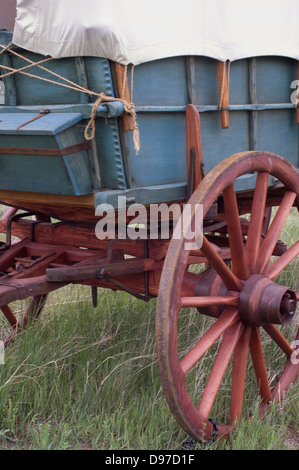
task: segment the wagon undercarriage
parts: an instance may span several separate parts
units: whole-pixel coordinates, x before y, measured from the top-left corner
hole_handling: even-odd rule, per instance
[[[292,287],[275,283],[277,276],[283,272],[298,254],[298,240],[289,247],[279,239],[289,215],[295,210],[298,193],[298,177],[283,158],[268,153],[250,152],[233,156],[220,164],[204,179],[191,196],[190,203],[203,204],[204,216],[203,241],[200,249],[184,250],[184,234],[181,239],[137,240],[133,243],[127,239],[100,240],[95,237],[94,224],[45,221],[39,213],[34,220],[25,218],[29,213],[13,214],[11,208],[0,222],[0,228],[8,237],[1,247],[0,266],[0,307],[12,330],[3,340],[6,345],[15,337],[19,329],[25,327],[28,320],[37,317],[40,313],[48,293],[70,283],[91,285],[92,301],[96,304],[98,287],[125,291],[145,301],[158,296],[157,319],[157,342],[158,362],[163,388],[170,407],[182,427],[194,438],[209,438],[216,425],[210,418],[214,401],[231,359],[233,357],[230,409],[230,424],[217,425],[219,435],[225,435],[236,420],[240,420],[246,381],[246,369],[249,351],[257,382],[257,389],[263,406],[274,399],[281,399],[298,374],[298,367],[293,339],[298,340],[298,335],[292,338],[280,331],[280,327],[295,325],[298,294]],[[222,336],[220,345],[198,406],[194,406],[188,375]],[[187,307],[215,320],[203,336],[192,340],[189,345],[180,344],[180,317]],[[274,387],[269,381],[261,341],[261,331],[265,331],[287,361],[284,370],[277,373]],[[237,195],[233,187],[234,179],[250,169],[257,174],[255,191],[249,195],[245,194]],[[18,320],[9,306],[14,300],[32,298],[22,320]],[[270,173],[281,179],[282,185],[271,194],[266,187]],[[276,216],[270,222],[269,209],[280,200]],[[21,241],[11,242],[11,236],[17,236]],[[195,222],[191,217],[190,226]],[[274,262],[268,263],[273,256]]]

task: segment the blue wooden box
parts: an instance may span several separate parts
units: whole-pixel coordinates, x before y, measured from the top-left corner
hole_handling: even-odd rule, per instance
[[[2,171],[0,173],[0,189],[19,191],[42,192],[53,194],[63,194],[76,195],[89,194],[92,190],[92,183],[88,145],[84,140],[81,128],[76,125],[82,120],[82,114],[76,113],[46,114],[40,117],[35,113],[0,113],[0,158]]]
[[[68,88],[57,85],[20,74],[15,74],[3,79],[5,89],[4,102],[0,108],[0,113],[23,113],[25,122],[33,114],[38,115],[41,109],[50,109],[52,118],[59,123],[61,113],[80,113],[82,121],[77,124],[74,132],[81,135],[80,140],[84,141],[83,131],[89,120],[95,98]],[[107,119],[103,116],[98,116],[96,124],[96,136],[95,140],[98,162],[94,162],[95,155],[84,157],[86,164],[91,161],[89,183],[86,178],[82,183],[80,173],[76,174],[76,181],[73,181],[73,190],[70,190],[70,183],[66,182],[59,187],[50,181],[45,183],[42,191],[46,193],[71,194],[92,194],[93,190],[106,189],[127,189],[127,184],[123,161],[123,152],[118,118],[114,117]],[[104,93],[109,96],[114,96],[114,89],[109,61],[105,59],[89,57],[80,57],[49,61],[44,67],[60,75],[65,78],[92,90],[97,93]],[[0,64],[17,69],[29,63],[10,53],[2,53],[0,57]],[[29,69],[31,73],[53,81],[63,82],[44,70],[34,67]],[[45,57],[24,50],[17,50],[27,59],[37,62]],[[17,185],[19,191],[37,191],[35,184],[21,184],[22,178],[21,174]],[[11,44],[12,32],[0,31],[0,44],[5,45]],[[94,168],[97,163],[100,163],[101,181],[96,177]],[[44,180],[52,178],[51,174],[44,173]],[[85,169],[81,177],[85,179]]]

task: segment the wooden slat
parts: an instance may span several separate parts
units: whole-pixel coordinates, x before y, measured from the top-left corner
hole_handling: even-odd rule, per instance
[[[126,70],[125,66],[117,63],[115,65],[116,72],[117,82],[119,93],[119,97],[122,99],[126,100],[128,102],[132,101],[131,100],[128,83],[126,75]],[[123,115],[123,119],[124,127],[126,131],[131,131],[135,129],[135,122],[132,116],[129,115],[124,113]]]
[[[94,195],[90,194],[81,196],[76,196],[55,194],[39,193],[32,192],[0,190],[0,200],[3,204],[10,205],[14,205],[13,203],[28,203],[44,204],[67,205],[81,207],[90,207],[94,208]],[[20,204],[20,208],[22,205]]]
[[[187,105],[186,110],[186,130],[187,172],[187,176],[188,188],[191,184],[190,192],[192,193],[196,188],[203,178],[203,158],[201,136],[200,117],[198,111],[194,105]],[[191,174],[192,181],[188,181]],[[191,172],[189,171],[191,166]]]
[[[222,62],[218,61],[218,77],[219,87],[220,105],[220,109],[228,107],[228,90],[227,69],[226,62]],[[229,127],[229,112],[226,110],[222,111],[221,112],[221,120],[222,128],[224,129]]]
[[[84,143],[73,145],[59,149],[35,148],[29,148],[7,147],[0,147],[0,154],[24,155],[49,156],[64,156],[75,153],[91,149],[91,144],[88,142],[82,142]]]

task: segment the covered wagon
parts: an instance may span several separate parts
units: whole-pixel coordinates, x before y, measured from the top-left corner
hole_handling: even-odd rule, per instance
[[[7,238],[0,248],[0,307],[12,330],[1,339],[6,345],[14,338],[19,327],[31,317],[38,316],[49,292],[71,283],[91,285],[95,302],[97,288],[121,289],[145,301],[157,297],[156,337],[158,365],[163,389],[171,410],[180,425],[194,438],[208,438],[213,434],[226,435],[241,415],[246,383],[246,367],[250,356],[256,378],[262,413],[270,402],[283,397],[298,375],[296,308],[298,297],[298,275],[293,276],[294,285],[283,285],[282,273],[295,263],[299,250],[298,240],[287,244],[282,235],[289,218],[293,219],[298,232],[299,173],[297,88],[299,51],[298,6],[291,0],[258,2],[189,0],[185,2],[113,2],[70,0],[18,0],[14,31],[0,31],[0,62],[2,98],[0,109],[0,202],[9,209],[0,222],[0,228]],[[205,315],[215,320],[202,337],[190,331],[190,344],[182,343],[180,338],[181,314],[188,309],[196,309],[198,322]],[[230,362],[231,386],[228,401],[230,420],[223,422],[213,415],[213,403]],[[270,381],[264,357],[261,332],[265,332],[282,359]],[[215,351],[213,367],[205,372],[204,392],[198,394],[196,372],[205,353]],[[22,320],[18,319],[9,305],[16,299],[32,298]]]

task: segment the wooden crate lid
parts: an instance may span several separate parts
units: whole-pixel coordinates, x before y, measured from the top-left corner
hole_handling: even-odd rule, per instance
[[[50,113],[43,115],[38,119],[39,114],[35,113],[0,113],[0,134],[34,135],[56,135],[76,124],[82,120],[82,113]]]

